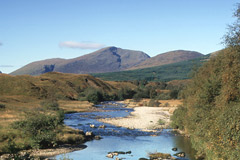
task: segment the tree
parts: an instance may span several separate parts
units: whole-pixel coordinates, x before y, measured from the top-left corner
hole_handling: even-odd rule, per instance
[[[228,31],[224,36],[224,40],[223,44],[224,44],[228,47],[239,47],[240,45],[240,3],[238,3],[237,6],[237,8],[233,16],[237,18],[237,19],[232,25],[228,25]]]

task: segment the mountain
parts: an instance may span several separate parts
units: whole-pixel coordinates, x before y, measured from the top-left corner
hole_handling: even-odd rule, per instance
[[[13,75],[21,75],[25,74],[34,75],[39,75],[44,73],[53,71],[57,72],[70,73],[82,74],[87,73],[93,73],[112,72],[124,70],[133,67],[150,58],[146,53],[140,51],[128,50],[115,47],[107,47],[86,55],[71,59],[59,59],[61,58],[54,59],[50,59],[34,62],[27,65],[11,73]]]
[[[160,54],[159,54],[156,56],[148,59],[137,65],[127,70],[131,70],[145,68],[151,67],[158,66],[175,63],[184,61],[196,58],[203,56],[204,55],[198,52],[193,51],[179,50],[175,50],[177,51],[172,51]]]
[[[93,76],[109,81],[129,81],[137,80],[158,81],[163,81],[180,80],[187,79],[191,78],[189,77],[193,69],[197,69],[199,67],[205,62],[209,60],[210,54],[202,56],[201,56],[197,58],[185,61],[159,66],[140,69],[124,71],[107,73],[96,73],[92,74]]]

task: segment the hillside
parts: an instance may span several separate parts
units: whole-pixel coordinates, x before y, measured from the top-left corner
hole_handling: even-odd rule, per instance
[[[173,80],[190,79],[189,75],[194,68],[197,68],[202,65],[202,63],[208,59],[210,55],[204,55],[206,56],[201,56],[201,57],[186,61],[170,64],[160,66],[134,70],[125,71],[108,73],[99,73],[91,74],[94,76],[100,78],[104,80],[115,81],[121,81],[138,80],[159,81],[169,81]]]
[[[239,151],[240,147],[240,107],[239,108],[240,102],[240,89],[239,91],[240,81],[239,77],[240,63],[239,46],[223,50],[214,56],[197,71],[192,79],[183,93],[184,101],[185,105],[174,112],[173,122],[174,120],[174,127],[186,130],[191,138],[193,145],[198,152],[198,156],[206,156],[206,159],[239,159],[240,153]]]
[[[96,89],[94,90],[100,89],[107,93],[111,93],[122,85],[115,83],[110,84],[110,83],[102,81],[89,75],[64,74],[62,73],[51,72],[38,76],[32,76],[28,75],[14,76],[3,74],[0,75],[0,96],[27,96],[34,97],[39,99],[46,98],[50,98],[54,97],[60,99],[64,99],[75,100],[79,98],[79,94],[89,87]]]
[[[172,51],[160,54],[158,54],[158,55],[148,59],[137,65],[129,69],[129,70],[140,69],[145,68],[158,66],[175,63],[180,62],[197,58],[202,56],[204,55],[198,52],[193,51],[179,50],[175,50],[177,51]]]
[[[13,75],[21,75],[25,74],[32,75],[39,75],[48,72],[52,71],[66,73],[74,73],[78,74],[93,73],[112,72],[124,70],[135,66],[149,58],[149,57],[146,53],[139,51],[128,50],[114,47],[107,47],[92,53],[75,58],[71,59],[50,59],[34,62],[31,63],[11,73]]]

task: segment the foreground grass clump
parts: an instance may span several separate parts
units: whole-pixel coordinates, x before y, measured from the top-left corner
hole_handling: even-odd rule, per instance
[[[63,124],[64,116],[61,112],[61,111],[55,115],[44,112],[42,113],[37,112],[33,112],[27,114],[24,120],[21,120],[13,123],[12,127],[15,129],[19,130],[21,135],[24,137],[29,138],[29,145],[33,148],[43,148],[52,147],[56,145],[56,136],[58,128],[59,127]]]
[[[19,119],[7,124],[9,125],[0,126],[0,154],[8,153],[10,157],[23,156],[19,155],[19,151],[29,149],[37,149],[57,147],[58,145],[69,144],[77,144],[85,142],[85,136],[83,132],[76,130],[70,128],[63,125],[64,115],[64,111],[58,107],[57,101],[46,100],[41,102],[41,107],[33,108],[28,111],[23,112],[18,118]]]
[[[170,159],[173,157],[169,154],[161,153],[159,152],[155,152],[157,153],[149,153],[149,156],[150,160],[159,159],[157,158],[166,159]]]

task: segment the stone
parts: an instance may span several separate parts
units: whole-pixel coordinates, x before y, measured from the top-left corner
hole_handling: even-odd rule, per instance
[[[120,155],[116,152],[111,153],[115,156],[116,156]]]
[[[100,125],[99,128],[101,128],[105,129],[107,127],[104,125]]]
[[[172,151],[177,151],[179,149],[175,148],[172,148]]]
[[[174,154],[174,156],[181,157],[185,157],[185,152],[181,152]]]
[[[93,137],[94,136],[93,132],[89,131],[88,130],[85,134],[86,136]]]
[[[95,125],[94,124],[90,124],[90,128],[95,128]]]
[[[111,153],[110,153],[106,155],[106,157],[111,158],[113,158],[115,156]]]
[[[102,137],[98,135],[94,137],[95,140],[99,140],[103,138]]]

